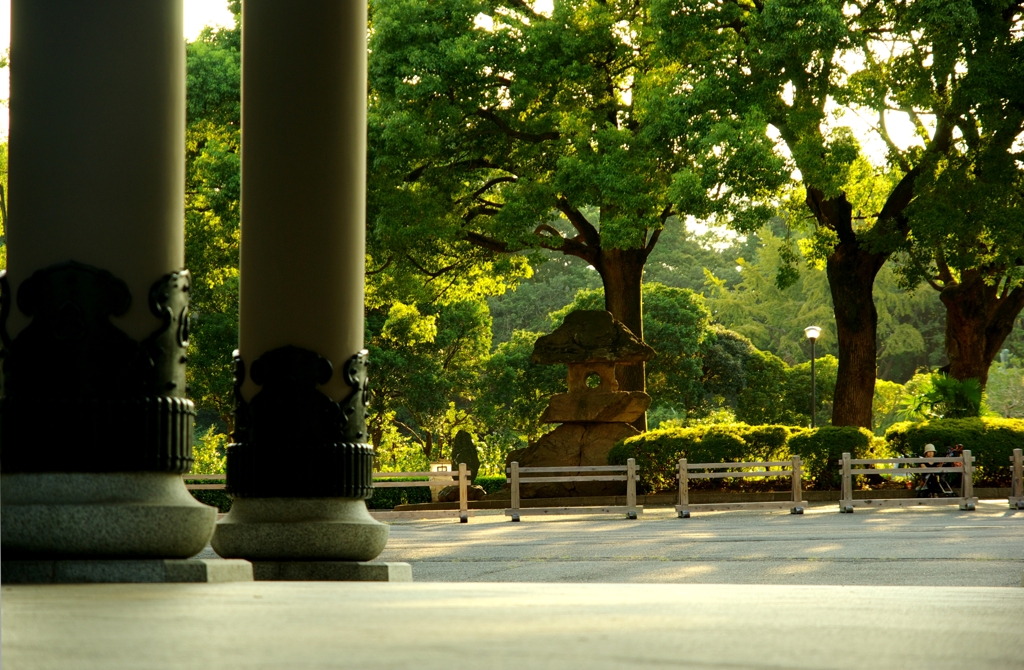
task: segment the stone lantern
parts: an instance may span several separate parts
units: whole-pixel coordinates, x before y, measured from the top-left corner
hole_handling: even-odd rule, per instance
[[[651,397],[642,391],[620,392],[616,376],[616,366],[651,360],[656,355],[653,349],[643,342],[607,311],[579,310],[569,314],[562,325],[552,333],[537,339],[531,361],[538,364],[566,364],[568,368],[568,393],[553,395],[542,417],[542,422],[562,424],[526,449],[512,452],[507,461],[517,461],[523,467],[608,465],[608,452],[620,440],[640,433],[629,424],[642,416],[651,403]],[[617,483],[594,482],[523,486],[524,498],[619,494],[621,485]]]

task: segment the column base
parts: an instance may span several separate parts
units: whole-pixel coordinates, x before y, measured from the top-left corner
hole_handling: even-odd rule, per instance
[[[216,520],[217,509],[197,502],[186,490],[180,474],[143,472],[139,473],[12,473],[0,475],[0,539],[5,559],[22,560],[188,558],[202,551],[211,537]]]
[[[223,558],[242,558],[257,562],[269,561],[274,562],[332,561],[356,562],[372,560],[382,552],[387,542],[390,527],[372,519],[363,499],[331,498],[239,498],[234,499],[230,512],[218,523],[211,543],[214,550]]]
[[[411,564],[398,562],[388,563],[378,562],[328,561],[256,561],[252,563],[254,579],[258,581],[367,581],[390,582],[413,582]]]
[[[63,560],[3,561],[0,565],[0,581],[5,584],[82,583],[169,583],[192,582],[219,583],[253,580],[253,566],[249,562],[240,560],[202,559],[143,559],[139,560]]]

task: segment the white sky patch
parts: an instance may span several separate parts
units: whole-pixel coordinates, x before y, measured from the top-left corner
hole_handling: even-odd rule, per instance
[[[553,0],[538,0],[532,4],[533,10],[537,13],[550,18],[553,12]]]
[[[694,236],[702,236],[710,233],[720,240],[713,243],[709,246],[717,251],[721,251],[730,247],[736,239],[741,237],[738,233],[724,226],[710,224],[705,221],[701,221],[692,216],[687,216],[684,222],[685,229]]]
[[[483,13],[479,13],[474,19],[474,24],[476,28],[492,32],[494,28],[494,21],[492,17]]]

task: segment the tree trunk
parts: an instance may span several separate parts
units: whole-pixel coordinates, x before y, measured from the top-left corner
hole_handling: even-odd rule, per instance
[[[864,251],[857,242],[840,242],[828,258],[826,269],[833,301],[837,329],[838,355],[837,383],[834,398],[832,425],[838,426],[858,426],[872,430],[872,410],[876,372],[877,341],[876,337],[877,313],[873,300],[873,282],[886,257]]]
[[[986,284],[987,273],[982,270],[969,270],[962,273],[959,282],[948,283],[941,291],[940,298],[946,308],[945,348],[949,361],[949,374],[958,380],[977,379],[983,388],[987,385],[988,371],[1024,306],[1024,288],[1018,287],[1009,292],[1000,288],[1002,282]]]
[[[645,249],[602,249],[600,264],[597,268],[603,280],[606,310],[622,323],[638,338],[643,339],[642,280],[646,254]],[[619,366],[617,377],[621,391],[646,391],[645,378],[645,366],[643,362],[631,365]],[[631,425],[642,433],[647,430],[646,413]]]
[[[829,227],[837,233],[839,241],[827,259],[826,271],[833,300],[838,350],[837,382],[834,398],[832,424],[836,426],[859,426],[872,430],[872,410],[876,369],[877,347],[877,313],[873,300],[873,286],[875,277],[889,255],[884,253],[872,253],[860,244],[853,226],[852,207],[844,194],[834,198],[825,198],[823,192],[808,186],[806,202],[814,214],[819,226]]]

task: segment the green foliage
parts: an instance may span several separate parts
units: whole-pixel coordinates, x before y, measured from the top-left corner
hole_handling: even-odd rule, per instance
[[[216,507],[220,513],[226,513],[230,511],[232,503],[232,497],[222,490],[203,489],[205,490],[193,490],[189,491],[195,499],[204,504]],[[225,480],[186,480],[186,483],[209,484],[225,483]]]
[[[998,364],[993,366],[989,373],[989,379],[986,389],[987,402],[990,409],[1005,418],[1024,418],[1024,369],[1006,364]]]
[[[895,424],[886,431],[885,439],[893,451],[908,456],[921,456],[925,444],[935,444],[937,455],[944,455],[949,447],[960,444],[971,451],[976,460],[976,480],[989,485],[1008,486],[1010,477],[1009,462],[1013,448],[1020,448],[1024,441],[1024,420],[982,417],[957,419],[934,419],[922,422],[903,422]]]
[[[983,395],[981,385],[977,379],[958,380],[941,372],[932,375],[919,388],[916,393],[907,397],[904,413],[910,417],[935,418],[946,418],[951,419],[977,417],[982,413]]]
[[[871,432],[864,428],[844,426],[824,426],[816,429],[804,431],[792,437],[789,441],[789,448],[792,453],[800,456],[804,464],[805,476],[812,481],[817,489],[838,489],[841,484],[839,461],[844,453],[850,453],[853,458],[883,458],[888,457],[884,450],[884,446]]]
[[[662,50],[649,10],[630,2],[558,2],[548,14],[519,1],[439,0],[391,0],[371,3],[369,143],[369,234],[374,255],[398,268],[429,258],[418,264],[438,273],[442,268],[456,280],[475,263],[495,262],[494,252],[550,250],[582,258],[603,277],[619,262],[607,250],[642,250],[641,265],[670,215],[737,218],[759,227],[768,211],[763,204],[786,175],[764,132],[767,120],[753,116],[738,121],[720,96],[689,96],[692,57]]]
[[[905,389],[903,385],[881,379],[877,379],[875,383],[873,406],[873,430],[876,436],[882,436],[888,428],[899,420],[900,410],[904,397]]]
[[[564,365],[537,365],[530,361],[535,342],[543,333],[515,331],[510,341],[502,343],[488,359],[477,382],[478,393],[473,405],[474,414],[488,428],[487,444],[499,450],[488,459],[492,466],[503,466],[505,456],[509,451],[525,447],[534,442],[551,429],[550,425],[540,423],[540,418],[552,394],[566,392],[566,369]]]
[[[484,488],[487,494],[495,493],[501,490],[506,482],[506,478],[504,474],[499,475],[486,475],[477,477],[474,484],[483,488]]]
[[[221,474],[226,473],[226,449],[229,442],[229,436],[216,432],[215,426],[210,426],[206,433],[197,439],[193,447],[193,463],[190,473],[195,474]]]
[[[483,370],[491,345],[491,321],[485,301],[475,298],[448,303],[406,304],[397,302],[387,308],[369,310],[366,317],[367,336],[374,396],[368,421],[368,429],[379,463],[411,465],[410,442],[422,454],[414,458],[422,470],[429,461],[445,458],[448,445],[460,428],[476,432],[475,417],[468,411],[476,394],[475,385]]]
[[[232,29],[205,29],[196,40],[186,45],[186,142],[185,245],[186,265],[194,276],[190,297],[190,339],[188,375],[189,394],[199,407],[215,411],[223,423],[231,426],[233,402],[233,368],[231,353],[237,347],[238,299],[238,257],[240,234],[240,24],[238,3],[232,3],[236,16],[236,27]]]
[[[676,468],[679,458],[685,458],[692,463],[715,463],[783,460],[788,458],[787,441],[791,434],[802,429],[777,425],[751,426],[741,423],[688,427],[672,427],[649,431],[616,444],[609,453],[608,463],[622,465],[629,458],[634,458],[644,487],[649,491],[662,491],[674,488]]]
[[[430,487],[419,486],[417,487],[394,487],[374,488],[372,498],[367,501],[367,508],[381,510],[392,509],[398,505],[409,504],[427,503],[431,502]],[[376,481],[385,482],[418,481],[426,481],[426,478],[385,478]]]

